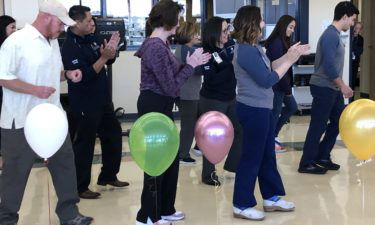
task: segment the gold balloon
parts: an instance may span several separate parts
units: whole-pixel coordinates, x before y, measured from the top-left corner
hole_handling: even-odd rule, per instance
[[[353,102],[347,106],[341,115],[339,123],[339,129],[341,137],[347,148],[351,151],[354,156],[360,160],[366,160],[372,157],[375,153],[375,101],[367,99],[361,99]]]

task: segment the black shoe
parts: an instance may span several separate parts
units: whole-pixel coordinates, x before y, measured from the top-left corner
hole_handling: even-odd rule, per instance
[[[323,167],[328,170],[338,170],[340,169],[340,165],[334,163],[330,160],[320,160],[315,163],[317,164],[322,167]]]
[[[327,169],[320,166],[316,164],[312,163],[312,164],[307,165],[309,166],[300,167],[298,170],[299,173],[303,173],[316,174],[325,174],[327,171]]]
[[[93,219],[94,218],[90,217],[84,216],[80,214],[78,215],[74,218],[70,220],[63,222],[59,223],[62,225],[88,225],[92,223]]]
[[[180,158],[180,163],[183,164],[195,164],[196,160],[194,159],[189,156],[188,157],[181,159]]]
[[[206,178],[202,178],[202,182],[205,184],[213,186],[220,186],[221,184],[219,180],[217,175],[215,173],[210,177]]]
[[[101,194],[97,192],[94,192],[88,189],[88,190],[85,191],[78,194],[80,198],[87,199],[97,199],[99,198]]]
[[[120,181],[117,179],[114,181],[98,181],[97,184],[103,186],[110,185],[116,187],[124,187],[129,186],[129,183],[125,181]]]

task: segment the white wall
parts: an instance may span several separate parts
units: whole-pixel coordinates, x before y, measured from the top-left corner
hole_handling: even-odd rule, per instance
[[[115,107],[123,107],[127,113],[137,113],[137,108],[136,106],[139,93],[140,76],[141,72],[140,59],[134,56],[135,51],[124,51],[126,52],[121,52],[119,57],[113,65],[113,100]]]
[[[312,52],[316,52],[317,43],[325,27],[333,21],[334,13],[334,9],[337,3],[343,0],[310,0],[309,3],[309,43],[312,48]],[[349,84],[349,61],[350,63],[349,52],[350,48],[349,43],[349,37],[347,34],[343,39],[345,46],[345,62],[344,66],[343,79],[346,84]]]
[[[22,28],[25,24],[26,23],[32,23],[34,19],[35,19],[38,12],[38,0],[4,0],[4,8],[5,14],[12,16],[16,20],[17,28]]]

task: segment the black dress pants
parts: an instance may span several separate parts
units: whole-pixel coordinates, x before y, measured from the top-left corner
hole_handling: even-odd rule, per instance
[[[114,111],[113,102],[94,111],[82,113],[71,112],[72,117],[75,122],[75,128],[73,140],[73,147],[74,151],[77,176],[77,184],[78,192],[81,193],[87,190],[90,184],[91,176],[91,170],[94,152],[95,143],[97,135],[97,133],[100,140],[102,152],[102,165],[101,172],[97,180],[103,182],[114,181],[117,179],[116,174],[119,172],[122,154],[122,131],[121,126],[115,115]]]
[[[138,212],[137,217],[137,221],[147,223],[148,216],[154,223],[161,219],[161,216],[170,215],[176,212],[174,205],[176,196],[179,167],[179,160],[177,155],[176,158],[170,166],[162,175],[155,177],[150,176],[144,172],[144,178],[143,189],[141,199],[141,208]],[[160,95],[148,90],[146,91],[141,91],[137,104],[138,114],[140,116],[150,112],[158,112],[164,114],[173,120],[173,116],[172,111],[174,103],[174,99],[172,97]]]

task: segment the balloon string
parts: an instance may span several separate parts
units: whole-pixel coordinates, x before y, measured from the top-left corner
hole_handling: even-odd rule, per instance
[[[50,187],[49,182],[49,178],[47,175],[47,190],[48,196],[47,194],[48,202],[48,211],[49,225],[53,224],[51,222],[51,213],[50,200],[51,202],[50,195]]]
[[[365,181],[363,173],[363,167],[361,167],[360,170],[362,185],[362,225],[364,221],[363,218],[365,218],[364,216],[365,212],[364,214],[365,206]]]
[[[359,167],[364,165],[370,162],[372,162],[372,158],[371,158],[367,160],[362,160],[357,164],[355,165]]]
[[[155,191],[154,194],[156,195],[155,198],[156,210],[155,215],[157,220],[158,218],[158,193],[157,182],[157,178],[156,176],[152,178],[154,178]]]
[[[215,185],[214,193],[215,195],[215,201],[216,205],[215,203],[216,209],[216,216],[217,224],[219,225],[221,224],[219,215],[218,202],[218,196],[217,196],[220,191],[221,191],[221,187],[218,181],[217,180],[218,178],[216,174],[216,170],[214,170],[211,174],[211,179],[214,181]]]

